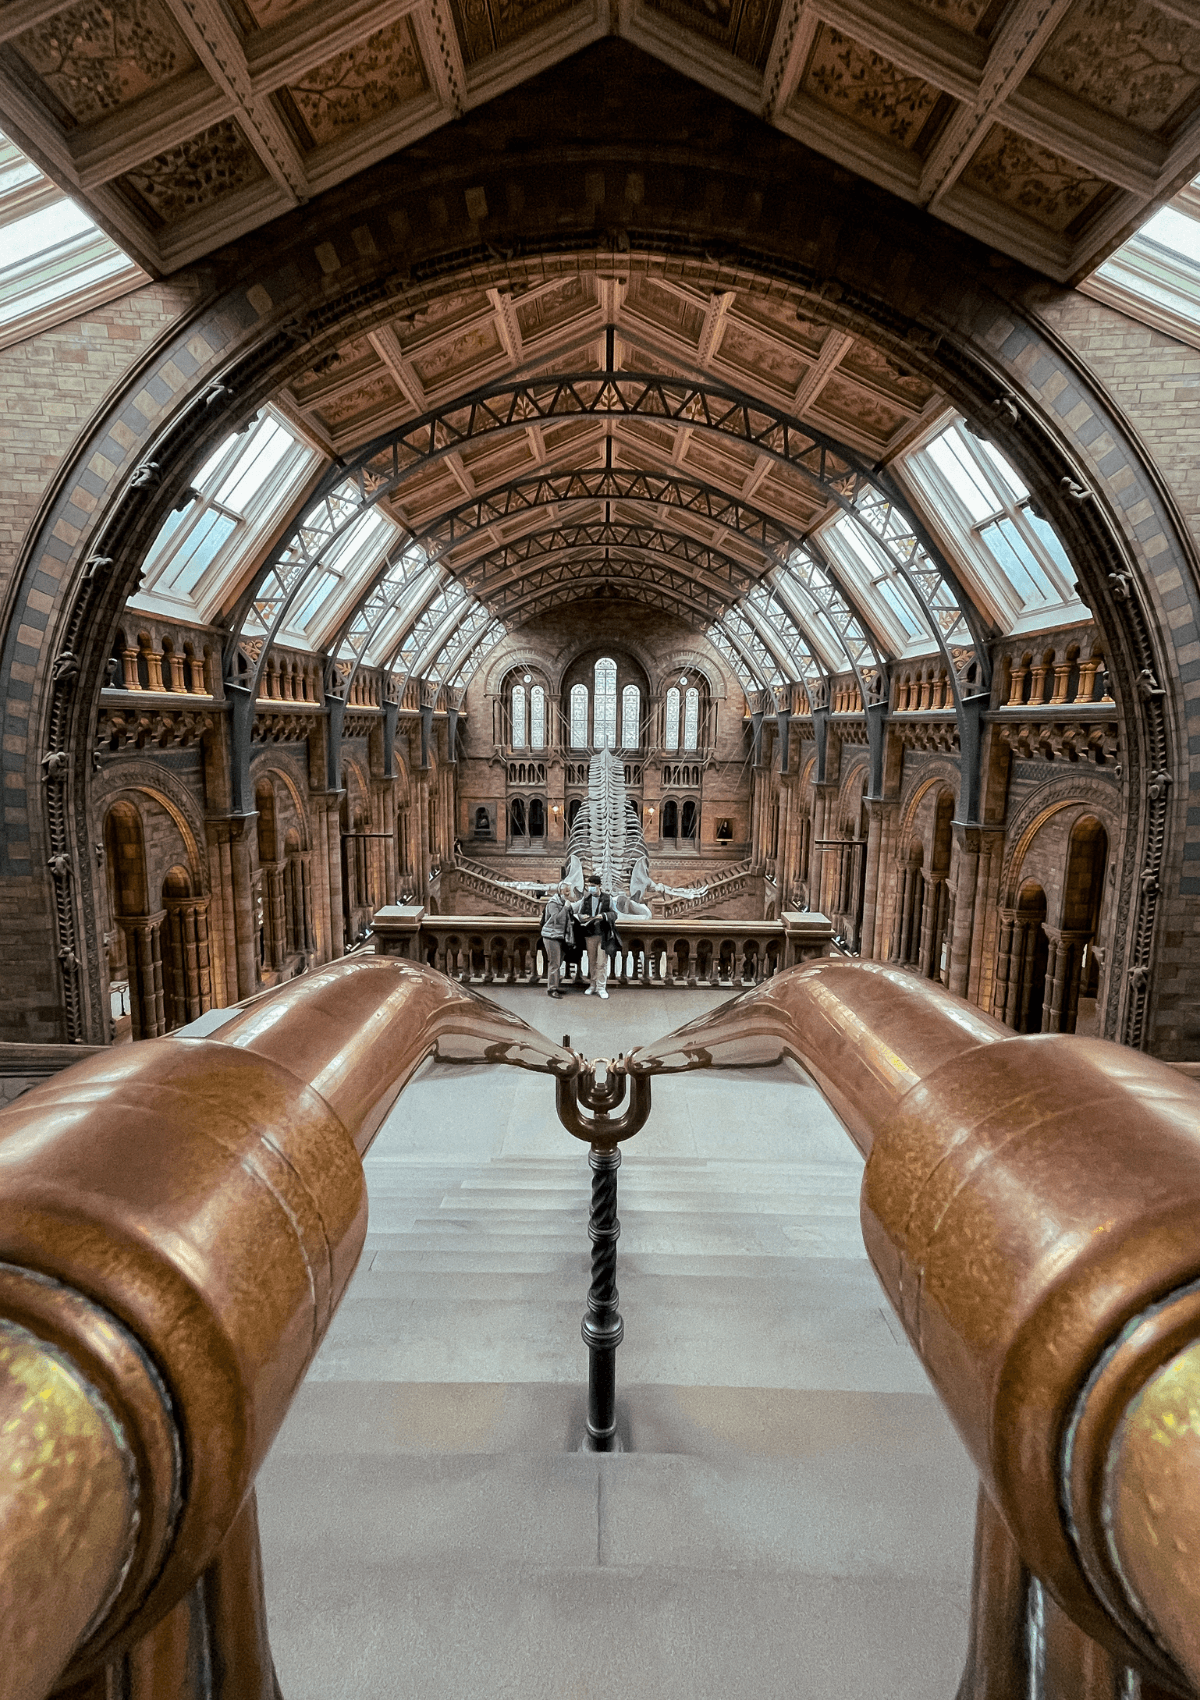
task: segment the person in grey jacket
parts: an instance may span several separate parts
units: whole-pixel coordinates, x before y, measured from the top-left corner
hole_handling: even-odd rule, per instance
[[[548,897],[543,916],[541,931],[547,963],[548,996],[559,999],[562,995],[559,984],[563,960],[563,950],[571,919],[571,887],[564,881]]]

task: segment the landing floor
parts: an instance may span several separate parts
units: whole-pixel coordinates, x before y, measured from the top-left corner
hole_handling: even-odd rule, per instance
[[[885,1304],[863,1252],[856,1215],[861,1159],[809,1081],[791,1066],[749,1073],[721,1071],[656,1082],[650,1123],[626,1148],[620,1183],[621,1396],[627,1454],[602,1459],[579,1452],[587,1358],[578,1332],[588,1280],[586,1149],[558,1127],[549,1080],[515,1071],[435,1070],[412,1084],[367,1158],[372,1223],[360,1269],[259,1481],[272,1639],[285,1700],[560,1700],[666,1700],[952,1700],[961,1670],[967,1626],[975,1474]],[[722,1001],[723,993],[642,990],[550,1001],[540,990],[498,989],[496,1000],[591,1055],[610,1055],[668,1031]]]

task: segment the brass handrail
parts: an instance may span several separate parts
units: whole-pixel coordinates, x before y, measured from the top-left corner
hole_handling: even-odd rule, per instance
[[[170,1036],[95,1055],[27,1093],[0,1116],[0,1700],[41,1700],[51,1687],[88,1679],[125,1653],[130,1697],[202,1693],[196,1625],[217,1642],[228,1693],[240,1700],[272,1700],[277,1692],[264,1629],[252,1483],[359,1259],[367,1222],[361,1155],[405,1084],[425,1059],[507,1064],[571,1079],[581,1059],[467,989],[416,963],[360,956],[333,964],[249,1002],[206,1037]]]
[[[860,1209],[867,1251],[889,1299],[980,1472],[983,1489],[970,1660],[959,1700],[1000,1700],[1035,1691],[1025,1662],[1039,1635],[1053,1646],[1049,1664],[1074,1664],[1080,1695],[1200,1694],[1200,1089],[1176,1071],[1114,1043],[1062,1035],[1018,1036],[936,985],[887,964],[829,959],[780,976],[624,1059],[630,1079],[711,1066],[766,1065],[790,1054],[810,1072],[866,1156]],[[1147,1686],[1125,1686],[1131,1671]]]

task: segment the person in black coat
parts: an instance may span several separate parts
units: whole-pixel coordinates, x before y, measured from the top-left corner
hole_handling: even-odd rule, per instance
[[[602,891],[600,875],[593,873],[588,878],[588,888],[584,896],[575,907],[575,912],[584,931],[589,964],[589,983],[587,996],[595,992],[601,999],[607,999],[607,973],[610,950],[616,948],[615,906],[610,895]]]

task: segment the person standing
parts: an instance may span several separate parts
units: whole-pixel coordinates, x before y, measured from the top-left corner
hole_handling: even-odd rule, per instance
[[[614,903],[610,895],[602,891],[600,875],[593,873],[588,878],[588,891],[577,906],[576,911],[584,931],[589,964],[589,984],[586,995],[591,995],[594,990],[600,998],[607,999],[607,975],[610,945],[616,936]]]
[[[564,946],[569,934],[571,922],[570,886],[563,882],[549,894],[543,915],[541,931],[547,963],[548,996],[558,999],[562,996],[559,984],[563,961]]]

